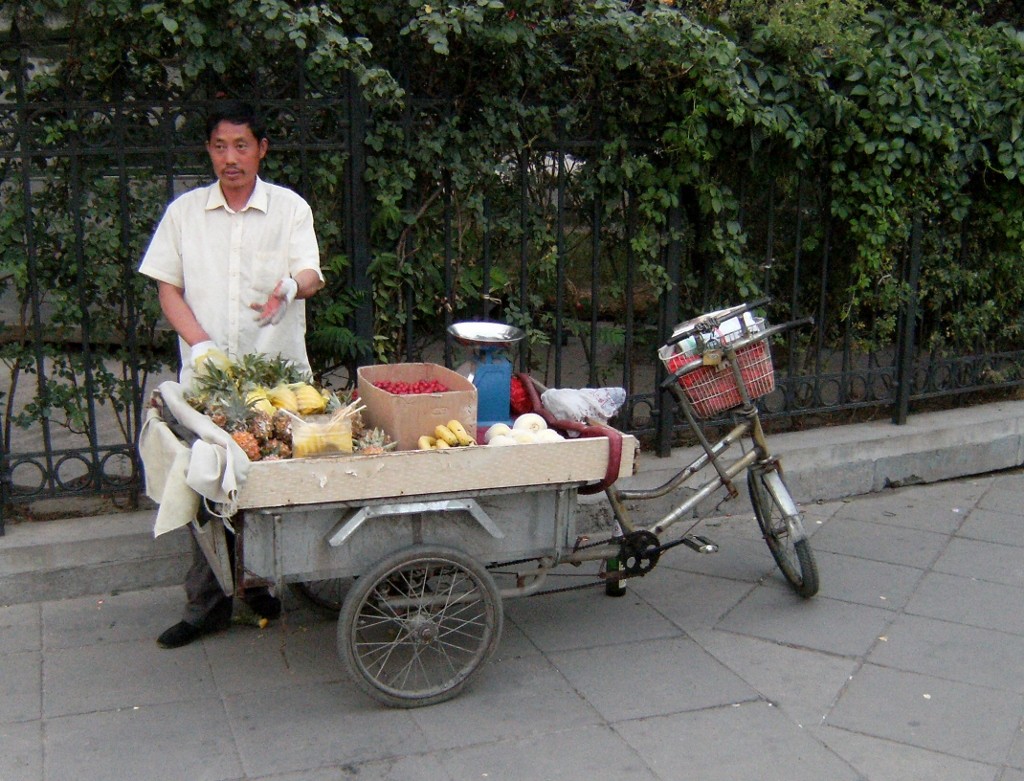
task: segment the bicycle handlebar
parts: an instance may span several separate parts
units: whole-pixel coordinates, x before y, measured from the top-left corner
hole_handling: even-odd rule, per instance
[[[695,330],[702,332],[708,332],[718,328],[724,322],[752,310],[766,305],[771,302],[771,298],[764,298],[755,301],[738,305],[694,318]],[[676,344],[691,335],[692,331],[685,330],[677,334],[672,334],[665,345],[671,345]]]

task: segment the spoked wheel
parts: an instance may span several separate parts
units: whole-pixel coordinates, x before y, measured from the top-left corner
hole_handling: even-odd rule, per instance
[[[500,594],[490,573],[480,564],[454,548],[419,546],[395,553],[381,561],[369,573],[356,579],[344,602],[338,624],[338,651],[351,677],[364,692],[385,705],[409,708],[439,703],[457,695],[493,653],[499,641],[503,621]]]
[[[340,612],[344,598],[354,582],[352,578],[333,578],[327,579],[298,582],[290,584],[291,590],[304,601],[323,613],[336,617]]]
[[[819,585],[817,567],[808,541],[804,539],[793,542],[784,512],[776,495],[783,491],[786,501],[791,507],[795,507],[778,472],[769,473],[764,470],[752,469],[748,472],[748,487],[755,514],[764,538],[779,568],[789,583],[801,597],[809,598],[818,592]],[[768,484],[769,479],[773,481],[774,495]]]

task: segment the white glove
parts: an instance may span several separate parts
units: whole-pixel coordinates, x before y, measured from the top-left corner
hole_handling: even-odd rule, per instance
[[[226,354],[218,348],[215,342],[211,340],[207,340],[191,346],[190,351],[190,361],[194,369],[197,374],[202,374],[207,362],[211,361],[220,368],[224,369],[228,362]]]
[[[190,359],[193,366],[197,368],[210,351],[217,349],[216,343],[210,339],[191,346]]]
[[[256,319],[260,327],[272,324],[277,324],[283,317],[290,303],[294,300],[298,290],[298,284],[292,277],[288,276],[281,279],[267,300],[264,304],[253,304],[252,308],[257,311]]]

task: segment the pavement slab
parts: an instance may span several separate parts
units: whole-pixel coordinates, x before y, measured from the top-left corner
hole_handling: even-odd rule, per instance
[[[856,657],[864,654],[870,649],[892,619],[892,613],[888,610],[823,598],[803,600],[782,587],[775,589],[762,588],[755,591],[743,600],[718,623],[717,628],[746,636],[756,637],[796,647],[801,647],[842,656]]]
[[[558,730],[440,753],[440,760],[452,779],[501,779],[505,781],[536,781],[540,779],[558,779],[562,781],[591,781],[602,778],[635,779],[639,781],[657,781],[669,776],[655,774],[647,765],[646,760],[609,726],[593,725],[574,729]]]
[[[0,746],[4,747],[0,753],[0,777],[6,781],[36,781],[44,777],[42,768],[43,748],[43,724],[41,720],[17,722],[8,722],[5,717],[0,717]]]
[[[1016,736],[1024,702],[1024,697],[1017,693],[953,681],[948,679],[867,664],[856,674],[826,721],[829,725],[975,761],[998,764],[1005,760]]]
[[[900,564],[874,561],[854,556],[848,556],[815,549],[815,558],[820,574],[819,597],[896,611],[904,608],[924,574],[921,569]]]
[[[689,638],[669,638],[647,641],[641,646],[632,644],[624,646],[604,646],[553,655],[553,662],[576,690],[595,708],[606,722],[611,723],[653,715],[662,715],[760,699],[756,691]]]
[[[426,738],[417,728],[412,716],[408,712],[387,710],[374,706],[354,690],[349,683],[310,683],[283,687],[261,688],[256,679],[250,693],[225,696],[223,704],[228,714],[224,724],[229,727],[247,776],[296,771],[335,765],[355,764],[410,753],[420,753],[428,748]]]
[[[659,778],[692,781],[735,781],[739,779],[757,779],[761,781],[858,781],[860,776],[847,762],[814,737],[808,730],[796,726],[773,704],[763,701],[752,701],[698,711],[623,722],[615,727],[628,743],[645,758]]]
[[[882,641],[875,645],[867,658],[873,664],[908,671],[913,671],[974,685],[1024,694],[1024,636],[911,615],[900,615],[887,629]]]
[[[859,660],[789,646],[766,640],[738,636],[732,633],[711,630],[695,634],[694,639],[708,653],[754,690],[760,698],[775,705],[795,724],[801,727],[808,727],[823,723],[844,687],[859,667]]]
[[[31,603],[0,607],[0,655],[22,651],[39,651],[42,646],[40,605]]]
[[[115,708],[48,719],[46,723],[44,777],[50,781],[111,781],[115,779],[145,779],[149,781],[178,781],[184,779],[199,781],[228,781],[242,777],[244,771],[237,752],[236,741],[226,715],[223,701],[215,693],[211,696],[152,705]]]
[[[935,751],[832,727],[825,727],[814,731],[816,735],[828,747],[858,771],[863,778],[881,781],[888,779],[907,781],[925,780],[930,781],[1008,781],[1000,772],[999,766],[963,759],[945,752]]]
[[[907,604],[906,612],[982,628],[989,628],[1020,635],[1024,633],[1024,613],[1018,609],[1024,602],[1024,590],[993,582],[929,571]]]
[[[487,666],[473,685],[452,700],[428,708],[411,710],[410,715],[432,750],[458,748],[509,740],[528,739],[541,734],[602,723],[597,710],[572,684],[551,660],[542,655],[531,655],[521,658],[498,661]]]
[[[949,543],[949,534],[932,531],[924,531],[914,527],[836,517],[814,536],[814,551],[837,553],[869,560],[914,567],[921,569],[929,567]]]
[[[985,541],[1015,546],[1024,546],[1024,516],[1008,512],[994,511],[976,507],[968,516],[957,532],[958,537]]]

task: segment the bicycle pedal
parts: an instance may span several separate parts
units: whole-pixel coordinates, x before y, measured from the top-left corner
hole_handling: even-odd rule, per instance
[[[682,542],[689,547],[699,553],[706,554],[718,553],[719,549],[719,545],[711,540],[705,537],[697,535],[690,535],[683,538]]]

